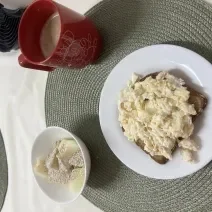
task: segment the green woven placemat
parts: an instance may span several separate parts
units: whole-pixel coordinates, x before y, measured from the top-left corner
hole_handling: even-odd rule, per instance
[[[1,132],[0,133],[0,210],[2,209],[5,198],[6,192],[7,192],[8,180],[8,172],[7,161],[5,149],[4,144],[3,138]]]
[[[115,65],[124,57],[135,50],[148,45],[163,43],[169,43],[179,45],[193,50],[209,60],[212,60],[212,9],[208,4],[198,0],[105,0],[90,10],[87,14],[95,23],[100,30],[104,38],[104,49],[102,55],[97,64],[88,66],[82,70],[59,69],[49,74],[47,84],[45,101],[47,126],[54,125],[63,127],[77,134],[86,144],[90,151],[92,159],[92,169],[88,184],[83,194],[86,198],[105,211],[116,212],[188,212],[192,211],[199,212],[212,212],[212,163],[193,175],[182,179],[164,181],[151,179],[138,175],[129,169],[116,158],[107,145],[102,134],[99,123],[98,110],[100,94],[105,80]]]

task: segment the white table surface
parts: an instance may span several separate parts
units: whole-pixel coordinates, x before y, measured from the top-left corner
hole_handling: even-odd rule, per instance
[[[17,62],[18,51],[4,54],[0,53],[0,96],[0,126],[4,139],[8,162],[9,181],[8,186],[8,190],[4,206],[1,212],[76,212],[100,212],[100,210],[81,196],[78,200],[68,205],[62,206],[56,204],[46,197],[39,189],[32,175],[30,163],[30,152],[34,139],[38,133],[46,127],[44,109],[44,98],[47,76],[46,72],[37,71],[21,68]],[[84,13],[101,0],[56,0],[59,2],[81,13]],[[0,2],[7,3],[8,6],[12,8],[18,6],[10,3],[21,3],[26,4],[32,0],[0,0]],[[212,0],[205,0],[207,1],[212,3]]]
[[[72,204],[61,206],[56,204],[46,197],[38,187],[33,177],[30,164],[30,152],[34,139],[39,132],[45,128],[44,101],[45,88],[47,76],[47,72],[38,71],[21,68],[17,62],[17,58],[20,52],[12,52],[5,54],[0,54],[0,65],[1,69],[0,74],[0,93],[2,98],[0,98],[0,126],[4,139],[8,161],[9,183],[5,203],[2,212],[72,212],[97,212],[101,211],[88,201],[82,196]],[[101,0],[56,0],[59,2],[81,13],[84,13]],[[8,7],[12,8],[16,7],[20,2],[24,4],[32,0],[2,0],[1,3],[7,3]]]

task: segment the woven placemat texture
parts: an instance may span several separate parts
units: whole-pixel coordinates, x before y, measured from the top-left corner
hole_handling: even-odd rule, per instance
[[[7,161],[5,149],[4,144],[3,138],[1,132],[0,133],[0,211],[3,206],[4,200],[5,200],[5,196],[7,191],[8,183],[8,172]]]
[[[49,74],[47,83],[45,101],[46,118],[48,126],[54,125],[63,127],[77,134],[86,144],[90,151],[92,160],[92,169],[88,184],[83,194],[88,199],[104,211],[119,212],[212,212],[212,163],[191,176],[180,179],[167,181],[150,179],[139,175],[130,170],[117,159],[106,144],[100,128],[98,113],[99,100],[101,91],[105,80],[115,65],[124,57],[130,53],[145,46],[155,44],[166,43],[179,45],[190,49],[198,53],[210,61],[212,60],[212,9],[208,4],[198,0],[105,0],[94,7],[87,14],[95,23],[100,30],[104,40],[104,49],[100,58],[96,64],[88,66],[82,70],[59,69]]]

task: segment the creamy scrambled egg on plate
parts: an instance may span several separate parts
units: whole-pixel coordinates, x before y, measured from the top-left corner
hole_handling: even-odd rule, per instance
[[[123,89],[120,93],[118,104],[119,116],[119,121],[126,137],[131,141],[135,142],[140,140],[145,143],[144,150],[152,156],[159,155],[163,156],[171,161],[173,150],[177,142],[184,160],[190,162],[194,162],[193,152],[198,150],[198,146],[191,138],[194,128],[192,121],[192,115],[197,115],[193,104],[189,104],[188,100],[190,95],[190,93],[184,85],[185,85],[184,81],[173,76],[166,72],[160,72],[154,79],[151,75],[142,81],[140,76],[133,74],[132,79],[128,83],[127,87]]]

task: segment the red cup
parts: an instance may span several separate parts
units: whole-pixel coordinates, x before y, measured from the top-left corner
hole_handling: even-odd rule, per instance
[[[20,66],[27,68],[49,71],[53,71],[57,67],[61,67],[80,68],[94,62],[99,57],[102,45],[101,36],[91,20],[84,16],[62,5],[51,0],[35,0],[25,11],[21,19],[19,27],[19,45],[22,53],[18,58]],[[58,14],[60,18],[60,23],[61,23],[59,39],[57,43],[56,47],[48,57],[44,57],[40,43],[40,38],[42,30],[45,24],[53,14]]]

